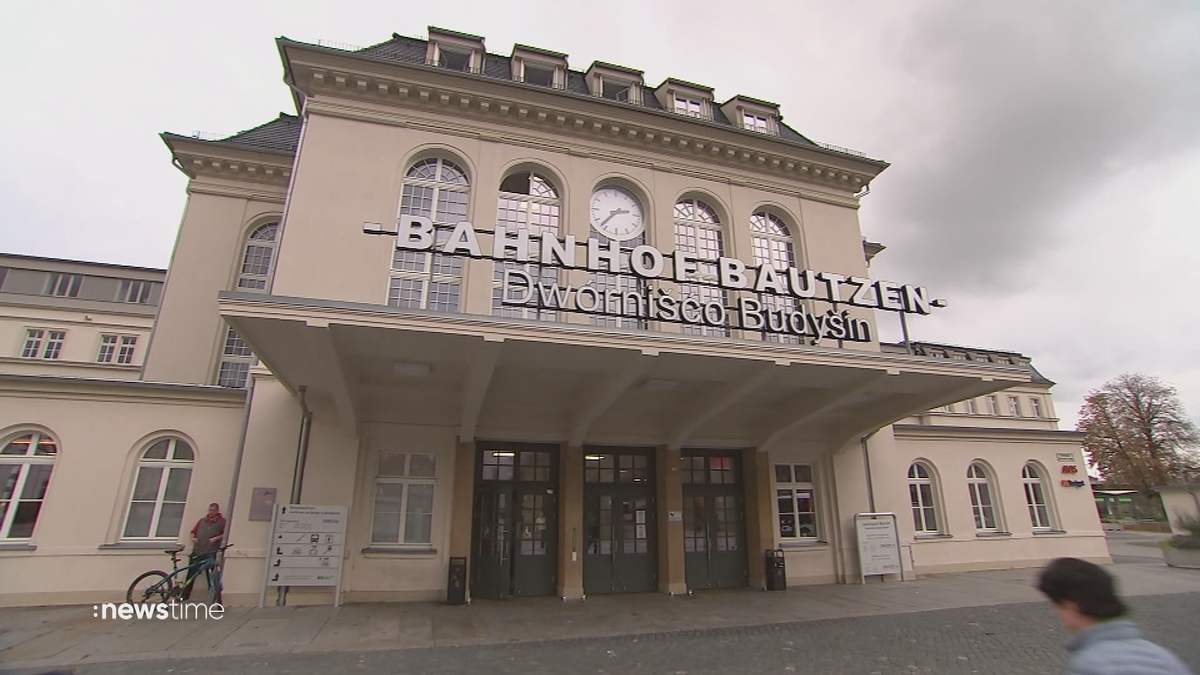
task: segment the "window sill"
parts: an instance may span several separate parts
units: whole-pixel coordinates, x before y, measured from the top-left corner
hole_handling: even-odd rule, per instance
[[[156,550],[165,552],[168,549],[173,548],[180,552],[184,551],[185,547],[177,542],[168,540],[162,541],[133,541],[110,543],[100,545],[97,549],[102,551],[113,550]]]
[[[419,557],[432,556],[437,554],[437,549],[431,547],[419,548],[392,546],[381,546],[377,545],[363,548],[360,553],[371,555],[404,556]]]
[[[952,539],[953,535],[946,533],[930,533],[928,534],[918,534],[914,536],[914,541],[935,541],[939,540]]]
[[[0,542],[0,552],[7,551],[23,551],[27,552],[36,550],[37,546],[26,542]]]
[[[786,550],[791,549],[798,549],[821,548],[828,547],[828,542],[818,539],[814,539],[810,541],[797,541],[793,540],[780,542],[778,547]]]
[[[976,532],[975,536],[978,538],[997,538],[1010,537],[1013,535],[1009,532],[991,531],[984,531],[982,532]]]
[[[1068,533],[1062,530],[1052,529],[1047,530],[1033,530],[1032,533],[1035,536],[1043,536],[1064,535]]]

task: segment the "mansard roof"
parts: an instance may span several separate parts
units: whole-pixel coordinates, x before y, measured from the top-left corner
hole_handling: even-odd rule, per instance
[[[1026,366],[1033,374],[1031,383],[1051,386],[1057,383],[1050,380],[1040,373],[1032,364],[1030,358],[1014,351],[999,350],[929,342],[909,342],[914,355],[942,358],[951,358],[953,354],[962,354],[968,360],[976,361],[980,360],[999,363]],[[903,342],[881,344],[885,351],[902,351],[906,349]]]

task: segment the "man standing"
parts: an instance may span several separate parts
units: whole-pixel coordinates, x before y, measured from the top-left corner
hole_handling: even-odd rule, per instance
[[[1058,558],[1040,572],[1037,587],[1055,605],[1061,623],[1075,635],[1065,645],[1072,654],[1069,675],[1191,675],[1189,668],[1173,653],[1143,638],[1141,632],[1132,622],[1121,618],[1127,613],[1127,608],[1116,595],[1113,578],[1098,565],[1074,558]]]
[[[215,555],[222,543],[226,527],[226,520],[220,512],[219,503],[210,503],[206,516],[200,519],[192,529],[190,535],[193,549],[189,559],[189,564],[193,564],[207,557]],[[195,579],[191,578],[185,586],[183,594],[183,600],[189,600]],[[211,584],[211,577],[206,576],[206,581]]]

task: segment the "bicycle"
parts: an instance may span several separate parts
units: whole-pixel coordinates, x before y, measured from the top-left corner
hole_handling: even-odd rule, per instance
[[[171,601],[183,602],[191,586],[202,573],[208,580],[208,604],[221,603],[222,583],[220,557],[233,544],[228,544],[220,547],[211,554],[205,555],[181,568],[179,554],[184,549],[180,548],[164,550],[171,556],[172,564],[171,574],[161,570],[147,571],[136,578],[127,591],[126,601],[131,604],[164,603]],[[186,575],[182,580],[176,579],[181,575]]]

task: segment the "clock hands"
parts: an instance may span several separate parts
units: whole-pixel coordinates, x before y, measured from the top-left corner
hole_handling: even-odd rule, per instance
[[[629,210],[623,209],[618,208],[611,211],[609,215],[598,225],[603,226],[610,220],[614,217],[618,215],[624,214],[628,214],[631,212]]]

